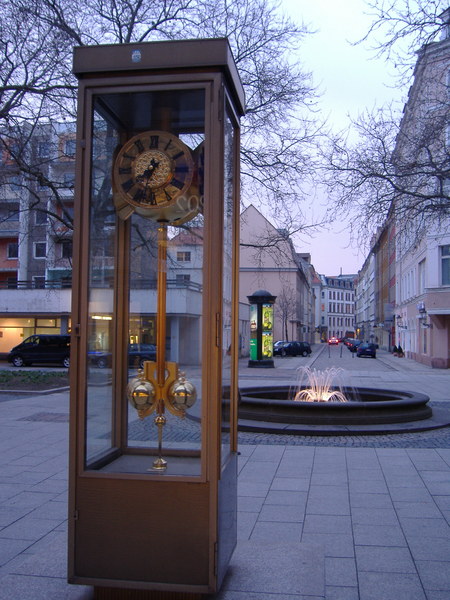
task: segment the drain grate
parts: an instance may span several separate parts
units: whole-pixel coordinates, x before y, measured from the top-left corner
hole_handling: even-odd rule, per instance
[[[41,413],[37,413],[17,420],[21,421],[46,422],[69,422],[69,414],[65,413],[39,412]]]

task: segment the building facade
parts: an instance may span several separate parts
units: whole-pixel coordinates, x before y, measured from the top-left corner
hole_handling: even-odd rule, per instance
[[[355,337],[361,340],[375,342],[377,321],[376,317],[375,284],[376,279],[375,268],[375,253],[371,250],[358,274],[355,290]]]
[[[406,228],[402,223],[401,212],[410,199],[400,200],[397,205],[396,270],[395,344],[401,346],[407,356],[435,368],[450,368],[450,213],[448,197],[450,187],[449,164],[450,120],[449,106],[450,88],[450,39],[448,35],[439,41],[427,44],[419,52],[414,74],[414,79],[404,111],[395,151],[396,158],[402,163],[409,161],[419,164],[424,160],[431,175],[422,178],[419,173],[411,182],[411,190],[424,199],[419,205],[420,209]],[[434,218],[430,206],[439,212],[439,218]],[[442,16],[450,22],[450,10]]]
[[[252,296],[256,291],[265,290],[276,297],[274,308],[274,340],[293,340],[314,342],[315,322],[315,303],[312,284],[312,272],[308,255],[297,254],[288,235],[273,226],[254,206],[250,205],[241,215],[240,268],[239,297],[242,304],[248,303],[248,296]]]
[[[321,275],[321,311],[320,320],[321,342],[333,336],[340,339],[346,337],[355,337],[355,288],[356,274],[341,274],[336,276],[331,276]]]
[[[67,333],[70,329],[72,258],[73,199],[75,140],[75,125],[40,125],[27,137],[27,130],[23,131],[24,140],[21,145],[6,135],[2,135],[0,157],[0,352],[4,353],[29,335],[36,333]],[[17,162],[25,162],[28,167],[28,171],[20,171],[17,167]]]

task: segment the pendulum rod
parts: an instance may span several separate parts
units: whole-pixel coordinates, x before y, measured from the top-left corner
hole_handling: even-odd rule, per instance
[[[166,366],[165,353],[166,331],[166,297],[167,275],[167,242],[168,238],[167,223],[163,222],[158,222],[158,268],[157,291],[157,335],[156,376],[158,388],[157,395],[157,413],[155,419],[155,424],[158,429],[158,457],[153,464],[153,470],[162,471],[166,469],[167,461],[162,458],[162,438],[163,428],[166,422],[166,418],[164,415],[165,407],[164,388],[166,380]]]
[[[157,292],[157,383],[162,391],[166,378],[165,355],[166,331],[166,296],[167,274],[167,241],[168,237],[167,230],[167,223],[163,222],[158,222],[158,269]]]

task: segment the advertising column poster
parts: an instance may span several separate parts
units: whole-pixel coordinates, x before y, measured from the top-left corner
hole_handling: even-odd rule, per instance
[[[262,357],[265,359],[272,358],[273,354],[273,304],[262,304]]]
[[[258,307],[255,303],[250,306],[250,360],[258,360],[257,336],[258,324]]]

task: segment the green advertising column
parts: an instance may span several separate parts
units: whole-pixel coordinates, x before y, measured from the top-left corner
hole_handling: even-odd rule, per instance
[[[248,367],[270,368],[274,368],[273,353],[273,316],[274,303],[277,298],[265,290],[259,290],[252,295],[247,297],[250,304],[250,357]]]

